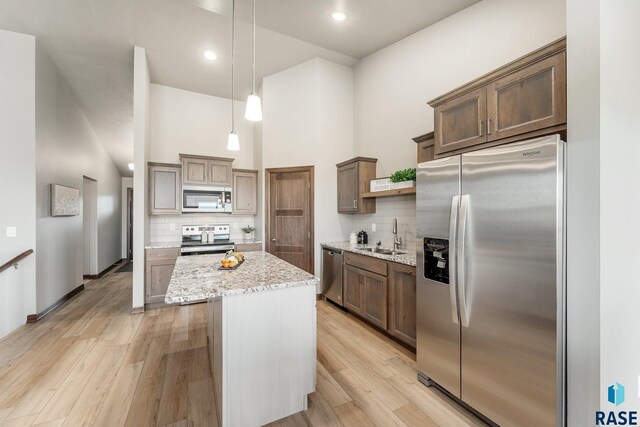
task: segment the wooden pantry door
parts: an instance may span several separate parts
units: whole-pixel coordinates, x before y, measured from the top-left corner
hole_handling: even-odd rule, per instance
[[[314,248],[313,244],[314,232],[314,209],[313,205],[314,179],[314,167],[309,165],[304,167],[274,168],[265,170],[266,200],[267,204],[265,224],[266,232],[266,247],[268,252],[310,273],[314,273]]]

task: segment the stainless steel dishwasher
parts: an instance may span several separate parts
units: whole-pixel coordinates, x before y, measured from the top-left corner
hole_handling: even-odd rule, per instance
[[[323,247],[322,250],[323,255],[322,260],[322,294],[328,299],[341,306],[343,306],[343,274],[342,270],[343,258],[342,250]]]

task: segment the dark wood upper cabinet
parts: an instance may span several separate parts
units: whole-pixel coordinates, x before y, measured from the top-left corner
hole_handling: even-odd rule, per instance
[[[340,213],[375,213],[376,209],[376,204],[375,199],[365,199],[361,196],[369,190],[370,180],[375,179],[377,159],[361,157],[358,157],[353,159],[337,164],[337,211]]]
[[[428,161],[433,160],[435,155],[434,148],[435,143],[435,139],[434,132],[429,132],[429,133],[412,138],[417,145],[417,163],[419,164]]]
[[[233,177],[233,195],[232,199],[233,203],[233,214],[242,215],[256,215],[258,210],[258,196],[257,194],[258,170],[249,170],[233,169],[232,175]]]
[[[488,140],[493,141],[566,123],[566,87],[565,52],[561,52],[553,56],[536,63],[524,69],[490,83],[487,87]]]
[[[480,88],[449,101],[435,108],[435,155],[451,151],[458,150],[484,143],[487,139],[485,133],[486,105],[486,88]]]
[[[232,164],[233,160],[230,161],[225,159],[214,159],[208,161],[209,177],[208,181],[210,185],[221,186],[232,186]]]
[[[182,163],[182,169],[183,173],[182,180],[182,185],[201,185],[223,187],[232,187],[232,166],[234,159],[228,158],[212,157],[184,154],[180,154],[180,158]]]
[[[207,160],[199,158],[182,158],[183,166],[183,176],[182,183],[188,185],[206,185],[208,182],[208,167]]]
[[[388,278],[389,294],[389,311],[388,332],[392,335],[415,348],[416,346],[416,268],[414,267],[393,263],[389,263],[389,274]]]
[[[149,213],[153,215],[160,214],[181,214],[181,165],[149,162],[148,164],[149,174]]]
[[[562,38],[467,84],[429,102],[430,106],[434,108],[434,121],[435,135],[434,152],[435,158],[443,157],[524,139],[556,133],[561,133],[565,139],[567,115],[566,110],[566,39]]]

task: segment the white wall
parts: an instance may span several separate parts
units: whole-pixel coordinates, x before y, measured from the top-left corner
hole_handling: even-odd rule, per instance
[[[235,124],[241,147],[240,152],[227,151],[227,141],[231,126],[231,100],[155,84],[150,84],[150,144],[149,161],[168,163],[180,163],[179,153],[234,158],[233,168],[255,169],[253,133],[252,123],[244,119],[245,102],[235,101]],[[232,230],[232,238],[238,241],[242,240],[241,226],[254,225],[254,216],[235,216],[227,214],[186,214],[182,215],[150,216],[150,227],[149,242],[154,243],[175,242],[181,239],[181,225],[220,224],[235,224],[239,227]]]
[[[610,407],[604,388],[618,381],[627,387],[627,396],[624,407],[620,406],[618,410],[640,410],[640,403],[638,387],[640,383],[640,342],[637,338],[640,321],[640,247],[638,243],[640,236],[640,200],[637,189],[640,178],[640,106],[637,102],[637,79],[640,66],[640,32],[637,21],[640,14],[640,2],[632,0],[600,0],[600,244],[601,386],[601,407]]]
[[[127,208],[128,210],[127,201],[127,192],[128,188],[133,188],[133,177],[122,177],[121,198],[121,241],[121,258],[125,259],[128,257],[127,252],[127,229],[128,225],[127,223],[128,218]]]
[[[150,148],[149,161],[171,163],[179,163],[179,153],[235,158],[233,166],[237,168],[254,169],[254,164],[252,123],[244,119],[245,102],[235,101],[235,124],[241,147],[240,152],[227,151],[227,141],[231,128],[231,103],[229,99],[211,96],[155,84],[150,84]]]
[[[270,168],[314,165],[315,170],[315,271],[318,275],[321,267],[319,243],[326,241],[344,240],[350,231],[350,218],[336,213],[337,183],[336,164],[353,157],[353,70],[321,59],[317,58],[263,79],[262,88],[263,93],[262,156],[263,168]]]
[[[150,149],[150,77],[145,48],[134,46],[134,53],[134,182],[134,189],[144,189],[144,191],[134,191],[134,240],[133,257],[134,261],[132,307],[138,309],[144,306],[144,278],[145,270],[144,261],[145,257],[144,248],[149,243],[149,225],[147,183],[148,169],[147,165]]]
[[[600,256],[600,140],[600,33],[599,0],[567,0],[567,13],[568,133],[567,160],[567,291],[568,311],[567,315],[568,401],[568,426],[579,426],[593,425],[593,417],[600,404]]]
[[[377,158],[377,177],[390,176],[395,170],[416,167],[416,145],[411,138],[433,130],[433,109],[427,105],[428,101],[565,35],[565,0],[545,0],[532,2],[501,0],[485,0],[362,59],[355,68],[355,154]],[[413,247],[416,240],[408,237],[415,234],[415,207],[415,197],[396,197],[377,201],[378,213],[364,216],[355,214],[353,228],[366,230],[374,238],[389,247],[392,243],[390,221],[396,216],[407,247]],[[373,223],[378,227],[377,233],[370,230]]]
[[[90,125],[66,82],[53,62],[38,44],[36,50],[36,159],[37,243],[38,247],[37,266],[37,308],[39,312],[52,304],[82,283],[83,257],[82,216],[62,217],[52,217],[49,212],[50,206],[49,184],[54,183],[82,189],[83,175],[97,180],[98,271],[102,271],[120,259],[120,174]]]
[[[5,262],[28,249],[36,250],[35,219],[36,206],[35,185],[35,37],[0,30],[0,55],[3,59],[0,63],[0,147],[3,153],[0,157],[0,198],[3,202],[0,208],[0,264]],[[0,273],[0,339],[5,336],[25,322],[27,315],[36,313],[36,260],[34,254],[21,262],[18,271],[12,268]],[[17,237],[6,237],[6,227],[17,227]]]
[[[388,176],[397,169],[411,167],[415,164],[416,148],[411,138],[433,130],[433,110],[425,104],[430,100],[563,36],[565,32],[565,0],[514,1],[510,0],[484,0],[363,59],[355,66],[355,154],[378,158],[378,176]]]

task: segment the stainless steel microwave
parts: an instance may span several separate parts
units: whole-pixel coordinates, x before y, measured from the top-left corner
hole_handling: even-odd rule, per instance
[[[182,212],[187,213],[206,213],[217,212],[232,213],[232,188],[197,186],[183,186],[182,208]]]

